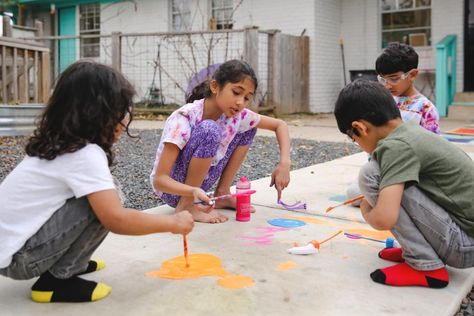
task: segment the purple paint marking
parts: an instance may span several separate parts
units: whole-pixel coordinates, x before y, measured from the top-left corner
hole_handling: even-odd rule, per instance
[[[281,200],[280,200],[276,202],[287,210],[300,210],[304,209],[305,210],[307,209],[307,205],[306,202],[300,201],[295,202],[297,203],[291,204],[287,204],[285,203]]]

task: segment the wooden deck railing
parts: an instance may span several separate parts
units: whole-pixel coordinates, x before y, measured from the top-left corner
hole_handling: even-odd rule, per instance
[[[27,103],[46,103],[49,96],[50,83],[49,60],[49,49],[39,44],[6,37],[0,37],[0,103],[8,104]]]
[[[35,28],[12,26],[9,17],[3,16],[3,36],[0,36],[0,104],[37,103],[46,103],[48,99],[50,86],[50,56],[49,49],[40,43],[33,40],[29,41],[16,39],[12,37],[15,33],[28,32],[37,36],[41,36],[43,32],[43,27],[40,21],[35,21]]]

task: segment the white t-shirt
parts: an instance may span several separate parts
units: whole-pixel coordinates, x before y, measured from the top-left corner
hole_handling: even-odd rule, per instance
[[[14,254],[23,247],[26,241],[38,231],[60,207],[64,205],[67,199],[74,197],[79,198],[92,193],[115,188],[112,176],[109,169],[106,154],[98,145],[90,144],[75,152],[61,155],[52,160],[48,160],[27,156],[18,165],[4,180],[0,185],[0,268],[8,267]]]

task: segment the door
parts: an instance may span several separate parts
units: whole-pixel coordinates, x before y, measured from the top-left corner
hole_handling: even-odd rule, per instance
[[[59,9],[58,14],[58,28],[58,32],[60,36],[73,36],[77,35],[76,28],[76,7],[67,7]],[[76,47],[77,39],[61,39],[58,46],[59,52],[59,73],[61,73],[71,64],[76,61],[77,48]]]
[[[465,0],[465,27],[464,36],[465,39],[464,46],[464,92],[474,91],[474,0]]]

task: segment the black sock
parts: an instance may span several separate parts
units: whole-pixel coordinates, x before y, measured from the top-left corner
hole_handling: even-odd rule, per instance
[[[101,260],[90,260],[88,263],[87,269],[79,273],[76,274],[79,275],[90,273],[103,269],[105,266],[105,262]]]
[[[32,299],[37,302],[86,302],[93,301],[106,297],[110,292],[111,288],[103,283],[99,283],[82,279],[76,276],[66,279],[58,279],[48,272],[44,272],[32,287]]]

